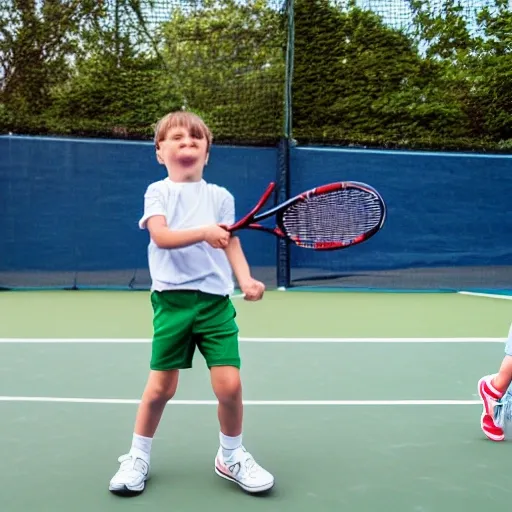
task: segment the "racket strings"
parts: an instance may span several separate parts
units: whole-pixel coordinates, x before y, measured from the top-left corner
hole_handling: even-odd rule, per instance
[[[283,225],[290,238],[300,241],[300,245],[307,247],[316,243],[348,243],[378,226],[382,218],[382,204],[377,197],[363,190],[352,188],[354,189],[343,189],[320,195],[312,195],[306,200],[294,204],[283,214]]]

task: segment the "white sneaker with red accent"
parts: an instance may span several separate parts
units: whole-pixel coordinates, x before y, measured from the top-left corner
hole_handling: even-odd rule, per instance
[[[491,382],[495,375],[488,375],[481,378],[478,383],[478,392],[483,403],[483,411],[481,417],[481,428],[485,435],[492,441],[503,441],[505,437],[503,429],[497,425],[494,420],[494,408],[497,402],[502,398],[503,394],[497,390],[492,386]]]
[[[257,493],[269,490],[274,486],[274,477],[257,463],[249,452],[246,451],[244,447],[235,450],[229,459],[224,459],[221,446],[219,448],[215,461],[215,471],[217,475],[228,480],[236,483],[247,492],[252,493]]]

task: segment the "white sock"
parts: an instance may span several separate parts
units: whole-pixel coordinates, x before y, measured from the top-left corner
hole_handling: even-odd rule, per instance
[[[220,444],[222,448],[223,456],[226,459],[230,457],[233,453],[236,450],[242,446],[242,434],[235,437],[231,437],[224,435],[221,431],[219,435]]]
[[[149,462],[151,450],[152,443],[153,439],[148,437],[141,436],[134,433],[133,436],[131,449],[129,453],[133,453],[142,458],[147,462]]]

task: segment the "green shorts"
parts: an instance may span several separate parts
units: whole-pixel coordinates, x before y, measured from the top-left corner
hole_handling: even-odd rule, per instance
[[[151,301],[154,313],[153,324],[154,330],[150,368],[156,370],[191,369],[196,346],[204,357],[208,368],[215,366],[232,366],[240,368],[240,359],[238,343],[238,327],[235,321],[236,311],[229,297],[209,294],[197,291],[177,290],[175,291],[151,292]]]

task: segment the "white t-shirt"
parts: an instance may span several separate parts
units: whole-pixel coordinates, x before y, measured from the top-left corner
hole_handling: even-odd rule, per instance
[[[198,182],[176,183],[167,178],[160,181],[152,183],[147,189],[144,198],[144,213],[139,222],[139,227],[145,230],[148,218],[157,215],[164,215],[167,221],[167,225],[171,230],[188,229],[215,223],[229,225],[235,222],[234,198],[225,188],[202,181]],[[148,248],[148,259],[153,291],[173,290],[177,289],[196,290],[219,295],[231,295],[234,288],[232,270],[224,250],[211,247],[206,241],[184,247],[169,249],[159,248],[151,239]]]

